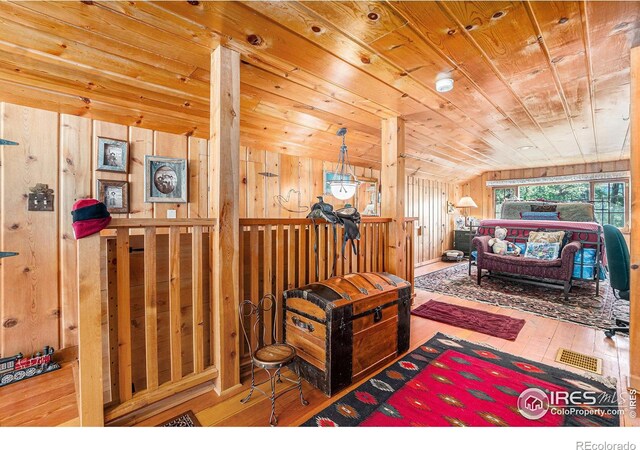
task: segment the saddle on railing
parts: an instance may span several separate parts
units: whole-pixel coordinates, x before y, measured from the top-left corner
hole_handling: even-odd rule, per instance
[[[342,251],[343,259],[347,241],[351,242],[353,252],[357,255],[358,253],[355,241],[360,239],[360,232],[358,226],[361,220],[361,216],[355,207],[347,204],[344,208],[334,211],[333,206],[325,202],[322,196],[317,196],[319,201],[313,204],[310,212],[306,217],[312,220],[316,234],[316,240],[314,244],[314,249],[316,260],[316,278],[318,278],[318,274],[319,258],[317,245],[318,239],[318,227],[314,221],[318,219],[322,219],[332,224],[333,230],[333,244],[334,246],[331,276],[335,276],[335,271],[337,255],[336,249],[337,243],[336,227],[338,224],[344,226],[344,236],[342,244]]]

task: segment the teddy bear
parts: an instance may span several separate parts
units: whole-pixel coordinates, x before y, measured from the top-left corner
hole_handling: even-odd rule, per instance
[[[505,240],[507,233],[507,228],[497,227],[496,226],[494,234],[496,236],[492,238],[488,241],[488,244],[494,254],[505,255],[505,254],[517,256],[520,254],[521,250],[518,246],[510,242]]]

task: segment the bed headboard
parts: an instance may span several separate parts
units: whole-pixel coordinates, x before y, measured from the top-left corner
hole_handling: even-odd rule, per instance
[[[559,214],[560,220],[564,221],[581,222],[596,222],[594,207],[593,203],[583,202],[559,203],[536,201],[505,201],[501,207],[501,218],[509,220],[517,220],[521,219],[520,213],[531,211],[531,206],[536,205],[556,205],[556,210]]]

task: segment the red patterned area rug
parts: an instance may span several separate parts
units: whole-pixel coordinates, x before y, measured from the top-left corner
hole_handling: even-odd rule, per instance
[[[477,426],[619,426],[619,410],[615,381],[602,378],[597,381],[576,374],[495,350],[484,346],[451,338],[439,333],[426,343],[394,364],[375,375],[306,422],[301,426]]]
[[[411,310],[411,314],[424,318],[448,324],[493,336],[509,340],[515,340],[526,322],[522,319],[515,319],[508,316],[491,313],[471,308],[431,300]]]
[[[555,319],[606,329],[614,325],[613,317],[621,318],[628,317],[629,301],[616,301],[608,282],[600,282],[600,297],[595,296],[595,283],[575,282],[570,294],[569,301],[564,301],[563,290],[522,283],[515,281],[487,277],[483,278],[481,286],[477,286],[475,265],[469,277],[467,264],[459,264],[417,277],[415,281],[415,288],[457,297],[469,300],[511,308]]]

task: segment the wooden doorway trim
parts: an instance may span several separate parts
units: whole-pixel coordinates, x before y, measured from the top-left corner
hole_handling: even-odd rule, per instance
[[[631,218],[630,222],[631,234],[630,238],[631,272],[630,295],[630,348],[629,352],[630,370],[630,386],[640,389],[640,322],[638,318],[640,314],[640,203],[640,47],[636,47],[631,50],[631,154],[631,180],[630,184],[631,202]]]

